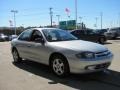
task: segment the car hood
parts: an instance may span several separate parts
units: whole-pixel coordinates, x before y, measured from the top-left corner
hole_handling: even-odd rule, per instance
[[[79,40],[75,40],[71,41],[66,41],[54,42],[50,43],[53,45],[51,46],[62,48],[65,50],[66,49],[74,50],[75,51],[86,51],[95,52],[99,52],[107,50],[107,48],[105,46],[95,43],[87,41]]]

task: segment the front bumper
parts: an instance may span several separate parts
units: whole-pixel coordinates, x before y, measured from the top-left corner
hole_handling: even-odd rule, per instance
[[[87,61],[89,60],[84,61],[86,60],[75,59],[74,57],[74,61],[72,57],[72,60],[69,60],[70,70],[71,73],[89,73],[94,72],[101,71],[108,68],[110,65],[112,61],[113,57],[113,56],[111,53],[110,55],[106,57],[98,58],[91,60]]]

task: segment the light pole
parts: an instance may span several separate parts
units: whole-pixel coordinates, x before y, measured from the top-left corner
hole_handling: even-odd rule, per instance
[[[58,29],[59,27],[60,15],[56,15],[58,18]]]
[[[103,18],[103,13],[101,11],[100,15],[101,19],[101,28],[102,30]]]
[[[82,22],[82,17],[79,17],[80,21],[80,25]]]
[[[76,26],[76,31],[77,29],[77,0],[75,0],[75,14]]]
[[[15,34],[16,36],[16,13],[18,13],[18,11],[16,10],[11,10],[11,11],[13,14],[14,18],[14,22]]]
[[[96,16],[95,21],[96,19],[96,24],[95,25],[97,30],[97,24],[98,18]]]
[[[52,26],[52,21],[53,23],[52,17],[53,19],[53,14],[52,9],[54,9],[50,7],[49,9],[50,11],[50,16],[51,28]]]
[[[119,26],[120,28],[120,12],[118,15],[118,20]]]
[[[82,17],[79,17],[80,22],[79,26],[80,24],[80,28],[84,28],[82,26]]]

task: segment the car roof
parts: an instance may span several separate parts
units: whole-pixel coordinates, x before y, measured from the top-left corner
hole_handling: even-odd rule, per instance
[[[52,29],[51,30],[55,29],[59,29],[57,28],[31,28],[34,29],[41,31],[44,29],[50,29],[48,30]]]
[[[70,32],[79,31],[92,31],[94,29],[79,29],[75,30],[71,30]]]

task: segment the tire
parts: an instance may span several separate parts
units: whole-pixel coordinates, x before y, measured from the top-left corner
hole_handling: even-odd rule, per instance
[[[66,58],[65,58],[61,55],[58,55],[54,56],[50,62],[50,66],[53,73],[58,76],[61,77],[65,77],[69,75],[69,66],[67,61]]]
[[[18,49],[14,49],[12,52],[13,57],[14,61],[14,63],[20,63],[22,61],[22,57],[21,59],[17,50]]]
[[[100,37],[99,39],[99,43],[102,44],[106,43],[105,42],[105,38],[104,37]]]

